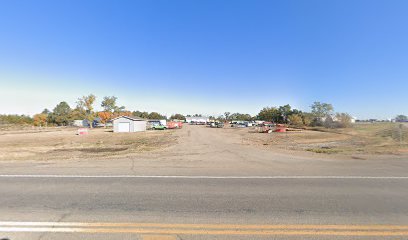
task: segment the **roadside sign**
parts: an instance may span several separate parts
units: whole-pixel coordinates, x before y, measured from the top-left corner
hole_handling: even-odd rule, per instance
[[[88,129],[86,128],[79,128],[78,131],[78,135],[87,135],[88,133]]]

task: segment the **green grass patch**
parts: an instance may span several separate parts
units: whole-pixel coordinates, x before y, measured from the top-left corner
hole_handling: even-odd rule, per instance
[[[341,152],[341,150],[332,148],[308,148],[310,149],[306,149],[306,151],[317,153],[330,154],[335,154]]]

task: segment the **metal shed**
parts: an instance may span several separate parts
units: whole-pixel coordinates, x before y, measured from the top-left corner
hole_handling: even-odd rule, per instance
[[[113,124],[113,131],[116,132],[137,132],[146,131],[146,120],[134,117],[125,116],[121,116],[112,120]]]
[[[209,122],[209,118],[207,117],[186,117],[186,122],[189,123],[193,122],[198,123],[205,123]]]

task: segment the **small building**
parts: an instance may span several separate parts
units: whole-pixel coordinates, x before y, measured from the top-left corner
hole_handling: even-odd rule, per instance
[[[113,125],[113,131],[116,132],[137,132],[146,131],[146,124],[148,122],[144,119],[134,117],[124,116],[120,116],[116,118],[115,117],[112,121]]]
[[[84,120],[73,120],[73,126],[79,127],[83,127],[84,125]]]
[[[186,117],[186,122],[189,123],[205,123],[209,122],[209,117]]]
[[[90,127],[90,121],[86,119],[82,119],[84,120],[74,120],[72,123],[73,126],[78,127],[88,127],[86,128]],[[96,127],[95,126],[98,121],[96,119],[92,125],[92,127]]]

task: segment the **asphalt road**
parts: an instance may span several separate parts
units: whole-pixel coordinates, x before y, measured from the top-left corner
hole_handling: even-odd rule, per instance
[[[370,239],[396,238],[392,233],[403,234],[408,239],[408,179],[391,179],[383,178],[365,179],[319,178],[315,179],[297,178],[258,179],[254,178],[237,179],[207,178],[200,179],[182,178],[95,178],[3,177],[0,180],[0,209],[2,224],[0,224],[1,236],[17,239],[72,239],[76,238],[97,239],[141,239],[153,233],[161,233],[160,238],[173,237],[184,239],[268,239],[275,238],[302,239],[365,238],[357,235],[363,232]],[[91,229],[103,229],[91,233],[86,231],[89,223],[107,223],[116,224],[131,223],[136,225],[124,228],[121,226],[97,228],[91,225]],[[338,225],[345,229],[326,235],[319,232],[327,233],[327,225]],[[52,232],[61,229],[55,225],[68,222],[75,225],[62,228],[69,232]],[[158,225],[153,228],[137,225],[141,223],[158,224],[171,224],[167,226]],[[50,225],[32,226],[26,222],[44,222]],[[268,235],[258,234],[265,231],[265,225],[274,230]],[[387,225],[377,231],[372,225]],[[358,225],[368,228],[356,233]],[[214,232],[214,224],[219,227],[221,232]],[[306,231],[304,226],[310,226],[312,233]],[[86,226],[83,230],[79,229],[75,224]],[[45,232],[35,232],[42,227]],[[182,224],[182,229],[173,224]],[[391,230],[398,225],[401,229]]]
[[[273,152],[240,145],[240,139],[222,134],[213,129],[191,128],[180,131],[181,140],[179,144],[164,151],[142,155],[138,157],[110,160],[106,159],[43,161],[0,161],[0,237],[25,240],[70,239],[130,239],[153,240],[195,239],[400,239],[408,239],[408,161],[404,159],[377,158],[369,160],[349,159],[330,159],[313,155],[301,156]]]

